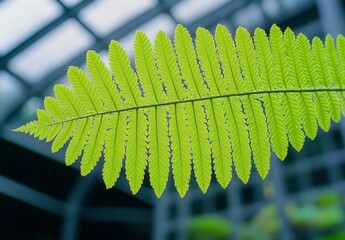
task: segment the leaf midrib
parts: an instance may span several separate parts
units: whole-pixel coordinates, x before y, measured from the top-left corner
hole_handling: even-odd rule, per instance
[[[332,92],[345,92],[345,88],[315,88],[310,89],[309,87],[304,89],[288,89],[266,90],[256,91],[236,93],[225,94],[221,95],[217,95],[202,97],[191,99],[187,99],[179,101],[174,101],[162,103],[152,104],[137,106],[126,108],[95,113],[72,118],[66,120],[45,125],[43,126],[48,126],[82,119],[91,117],[95,117],[100,115],[111,114],[119,112],[124,112],[132,110],[135,110],[143,108],[148,108],[175,104],[201,101],[220,98],[231,97],[245,96],[256,95],[277,93],[299,93]]]

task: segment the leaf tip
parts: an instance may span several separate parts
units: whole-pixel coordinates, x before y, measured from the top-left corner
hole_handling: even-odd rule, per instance
[[[81,176],[85,177],[88,173],[86,171],[82,170],[80,172]]]
[[[137,188],[131,187],[130,189],[133,195],[137,194],[140,189],[141,188]]]
[[[161,197],[163,193],[163,191],[155,191],[155,193],[157,197],[157,198],[161,198]]]
[[[251,175],[246,175],[248,176],[239,176],[239,177],[244,184],[247,184],[249,180],[249,176]],[[260,176],[261,176],[261,175],[259,172]]]
[[[267,176],[269,171],[270,170],[267,170],[259,172],[260,177],[264,180]],[[246,184],[248,181],[247,179],[247,181]]]
[[[185,194],[186,196],[187,191],[185,189],[185,191],[177,189],[178,193],[180,197],[180,198],[184,198]]]
[[[15,129],[12,129],[12,132],[23,132],[23,127],[25,126],[21,126]]]
[[[107,190],[112,188],[114,185],[113,183],[105,182],[104,181],[105,185],[105,186]]]
[[[207,194],[206,193],[208,189],[209,185],[205,185],[203,186],[199,185],[200,188],[203,193],[203,194]]]
[[[226,189],[229,184],[229,182],[226,182],[222,181],[224,182],[219,182],[220,186],[224,189]]]

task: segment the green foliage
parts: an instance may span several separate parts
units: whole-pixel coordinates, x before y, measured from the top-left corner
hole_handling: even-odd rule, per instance
[[[217,26],[214,36],[207,29],[199,28],[196,32],[195,47],[189,31],[179,24],[174,35],[174,46],[164,32],[159,32],[152,44],[144,32],[137,32],[134,42],[136,72],[132,69],[130,61],[125,51],[117,41],[111,41],[109,48],[109,70],[96,52],[89,51],[87,55],[87,70],[90,76],[78,68],[70,67],[67,74],[72,88],[57,84],[54,89],[55,97],[47,97],[44,102],[44,110],[37,110],[37,119],[15,130],[30,134],[42,140],[53,141],[52,151],[56,152],[69,142],[66,152],[66,164],[71,165],[81,156],[81,175],[88,175],[104,154],[103,178],[107,188],[111,188],[115,183],[124,164],[126,175],[133,193],[139,192],[147,167],[151,184],[158,198],[162,195],[168,181],[171,164],[175,186],[181,197],[186,194],[193,169],[198,184],[203,192],[207,192],[213,171],[221,187],[226,188],[231,180],[233,166],[239,178],[245,183],[250,179],[252,161],[260,175],[265,178],[269,172],[271,149],[282,160],[286,157],[289,143],[298,151],[303,147],[305,137],[315,139],[319,125],[325,132],[330,128],[331,120],[338,122],[345,111],[345,38],[339,35],[336,45],[331,36],[326,36],[325,47],[319,38],[313,38],[312,45],[304,35],[295,36],[290,28],[283,33],[275,24],[271,29],[268,37],[263,29],[256,29],[252,38],[247,30],[241,27],[237,29],[234,39],[226,27],[221,25]]]
[[[228,239],[231,235],[232,225],[231,227],[231,222],[224,218],[214,215],[203,215],[192,218],[187,225],[188,235],[188,239],[195,240],[223,240]]]
[[[338,226],[340,226],[344,219],[344,216],[341,204],[334,203],[322,206],[319,206],[313,203],[305,204],[301,206],[297,206],[292,203],[287,205],[286,209],[287,213],[287,217],[290,223],[297,228],[304,228],[325,229],[329,229]]]

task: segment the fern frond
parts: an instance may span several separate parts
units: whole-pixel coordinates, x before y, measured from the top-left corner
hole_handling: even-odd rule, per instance
[[[251,151],[249,143],[248,128],[244,113],[242,111],[242,107],[243,96],[238,96],[240,97],[228,98],[229,105],[225,103],[224,106],[224,112],[226,113],[228,121],[227,123],[228,127],[230,141],[232,146],[233,154],[233,160],[236,172],[240,179],[245,183],[249,180],[251,168]],[[222,25],[218,25],[216,29],[215,37],[218,49],[219,58],[223,65],[224,80],[228,86],[228,90],[227,93],[234,93],[245,92],[245,87],[240,70],[239,63],[236,51],[237,51],[233,40],[231,34],[226,27]]]
[[[179,24],[176,28],[174,37],[174,41],[177,57],[181,72],[182,80],[183,78],[188,89],[189,94],[188,94],[190,98],[195,98],[206,95],[207,89],[205,85],[201,75],[199,67],[197,63],[194,46],[190,34],[186,28]]]
[[[125,51],[119,43],[115,41],[111,41],[109,48],[109,62],[110,68],[117,84],[121,95],[124,99],[125,106],[128,107],[139,106],[137,105],[143,104],[143,102],[138,84],[138,80],[137,76],[131,67],[129,59]]]
[[[265,109],[268,125],[270,141],[272,146],[273,150],[280,159],[284,159],[287,154],[288,144],[287,131],[284,119],[284,117],[281,105],[282,105],[281,100],[277,94],[268,94],[263,96],[263,101]],[[256,47],[257,59],[261,78],[263,82],[263,87],[270,90],[278,88],[277,83],[275,76],[273,62],[273,58],[270,47],[268,39],[264,30],[260,29],[256,29],[254,39]]]
[[[167,100],[161,84],[158,78],[158,73],[155,65],[153,52],[151,44],[149,39],[145,33],[138,31],[135,36],[134,45],[135,63],[140,82],[143,89],[144,95],[147,100],[151,103],[163,102]]]
[[[86,59],[87,59],[86,64],[87,69],[90,74],[93,84],[97,90],[98,94],[102,95],[102,100],[104,105],[107,110],[115,110],[122,106],[123,106],[120,95],[116,93],[116,86],[113,82],[111,74],[102,61],[100,56],[96,52],[92,51],[88,51]]]
[[[344,74],[344,69],[341,69],[340,63],[338,57],[338,53],[335,47],[334,41],[331,35],[327,35],[326,37],[325,44],[327,63],[328,67],[329,65],[329,70],[335,86],[337,87],[341,87],[341,88],[345,87]],[[342,93],[338,93],[340,97],[340,101],[343,115],[345,115],[345,94],[344,92]],[[340,55],[344,54],[341,47],[341,42],[339,46],[340,47],[339,52]]]
[[[266,118],[261,107],[261,103],[257,100],[260,96],[251,95],[244,99],[244,106],[248,123],[254,162],[257,169],[262,178],[265,178],[269,171],[270,151],[270,147],[268,137],[268,132],[266,122]],[[253,43],[248,31],[241,27],[237,29],[235,40],[236,40],[238,53],[243,75],[248,91],[254,92],[262,89],[262,81],[259,76],[258,65],[257,67],[256,56]]]
[[[191,161],[192,157],[191,152],[191,144],[189,132],[188,118],[187,113],[187,104],[182,103],[174,105],[174,107],[169,110],[170,114],[169,130],[171,135],[171,142],[172,154],[171,158],[172,164],[172,171],[174,178],[174,182],[177,190],[181,197],[185,195],[189,187],[189,184],[191,172]]]
[[[157,196],[160,197],[166,187],[168,179],[170,164],[169,160],[170,156],[169,142],[168,133],[169,132],[167,115],[166,106],[161,106],[163,107],[150,108],[148,115],[149,115],[149,135],[148,139],[149,145],[149,151],[150,155],[148,159],[149,165],[149,169],[151,184]]]
[[[338,36],[336,46],[331,36],[326,36],[325,46],[320,38],[313,38],[312,45],[302,33],[297,38],[289,27],[284,33],[274,24],[268,37],[263,29],[256,29],[253,37],[242,26],[236,30],[235,42],[226,26],[218,25],[214,36],[205,28],[198,28],[196,32],[195,47],[189,31],[181,25],[177,25],[174,36],[174,47],[166,34],[160,30],[152,44],[146,34],[140,31],[136,33],[134,42],[135,72],[125,51],[117,41],[111,41],[109,48],[109,70],[95,51],[88,51],[86,67],[90,77],[78,67],[70,67],[67,74],[72,88],[61,85],[54,86],[54,97],[45,97],[44,108],[37,110],[37,119],[19,127],[14,131],[27,133],[42,140],[52,141],[52,152],[58,151],[69,141],[65,156],[67,166],[81,158],[81,175],[88,175],[104,155],[103,178],[107,189],[114,186],[124,164],[126,176],[133,195],[141,189],[147,167],[151,185],[159,198],[167,187],[171,165],[174,185],[182,198],[188,190],[192,169],[201,190],[205,193],[210,185],[213,171],[218,182],[225,189],[232,178],[232,164],[237,175],[244,183],[248,182],[251,172],[252,158],[261,177],[265,178],[269,172],[271,148],[280,159],[286,158],[289,143],[299,152],[304,143],[305,136],[315,139],[319,125],[325,132],[330,128],[331,120],[340,121],[341,111],[345,114],[345,37]]]
[[[73,121],[65,123],[64,123],[62,128],[60,132],[57,135],[52,144],[51,150],[53,154],[54,153],[60,150],[64,145],[71,137],[73,135],[73,131],[75,127],[75,122]]]
[[[298,49],[300,53],[300,63],[303,67],[305,76],[310,87],[315,88],[317,84],[315,83],[320,77],[315,67],[315,63],[314,59],[312,55],[311,48],[308,38],[304,34],[299,34],[297,38]],[[318,121],[320,126],[324,131],[328,131],[330,124],[330,116],[329,112],[327,108],[327,102],[325,99],[325,94],[320,93],[316,92],[313,96],[314,96],[314,106],[316,110],[316,117]]]
[[[338,52],[341,65],[343,72],[345,71],[345,37],[341,35],[338,35],[337,40],[337,48]],[[344,83],[344,80],[343,81]]]
[[[134,194],[139,191],[143,182],[145,171],[147,164],[147,145],[148,127],[149,121],[147,113],[148,109],[136,109],[128,112],[127,127],[127,131],[128,139],[126,145],[126,165],[125,163],[126,171],[126,175],[130,185],[131,190]]]
[[[330,75],[326,59],[326,55],[324,47],[321,39],[317,37],[315,37],[312,42],[313,54],[315,61],[315,68],[319,73],[319,79],[316,79],[316,83],[318,87],[321,86],[327,86],[331,87],[334,84]],[[332,119],[336,122],[339,122],[341,118],[340,104],[337,97],[336,93],[331,93],[329,92],[325,97],[325,102],[329,107],[330,115]]]
[[[74,130],[73,137],[68,146],[66,152],[65,157],[66,165],[68,166],[73,164],[78,158],[81,154],[88,139],[89,133],[90,133],[94,118],[84,118],[77,121],[77,125]]]
[[[125,143],[127,140],[126,130],[127,126],[126,127],[127,121],[127,114],[123,113],[117,113],[109,117],[109,122],[108,124],[110,128],[107,132],[106,141],[105,139],[104,160],[105,160],[103,168],[103,177],[106,187],[109,188],[113,187],[120,174],[121,169],[123,164],[123,160],[125,156]]]
[[[292,81],[290,73],[289,74],[288,60],[286,57],[287,53],[285,43],[284,45],[283,35],[280,29],[276,25],[272,25],[270,32],[270,41],[272,48],[275,75],[277,80],[277,89],[286,89],[292,87]],[[285,124],[287,128],[288,138],[294,148],[298,151],[302,148],[304,141],[304,134],[302,128],[302,122],[299,105],[298,104],[296,95],[283,93],[279,97],[283,107]]]
[[[186,97],[186,91],[183,87],[181,80],[180,73],[178,67],[176,58],[173,47],[169,38],[163,31],[159,31],[155,39],[154,48],[154,53],[156,57],[157,65],[161,81],[165,88],[167,96],[169,101],[175,101],[179,99],[182,99]]]
[[[76,67],[70,67],[67,74],[68,78],[77,97],[78,97],[85,108],[85,109],[89,114],[93,114],[101,112],[104,110],[103,105],[100,99],[100,97],[97,93],[96,90],[88,78],[85,72],[84,72],[80,69]]]
[[[306,78],[304,74],[304,69],[300,61],[300,52],[298,51],[296,38],[294,32],[288,27],[284,33],[284,43],[286,47],[288,64],[291,76],[291,87],[295,89],[304,88],[309,88]],[[311,139],[315,139],[317,132],[317,122],[315,116],[315,110],[313,106],[312,95],[311,93],[296,93],[297,97],[297,101],[300,107],[301,113],[300,111],[303,128],[307,137]]]

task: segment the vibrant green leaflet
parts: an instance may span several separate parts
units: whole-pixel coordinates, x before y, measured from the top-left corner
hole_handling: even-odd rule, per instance
[[[15,130],[33,135],[41,140],[53,141],[52,152],[58,151],[69,141],[66,153],[66,164],[71,165],[81,156],[81,175],[88,175],[104,153],[103,178],[107,188],[113,187],[124,165],[127,179],[134,194],[141,189],[147,167],[151,184],[158,198],[162,195],[167,185],[171,165],[175,186],[182,198],[188,191],[192,168],[201,191],[206,192],[211,182],[212,170],[221,187],[226,188],[231,180],[233,166],[239,178],[245,183],[250,179],[252,160],[263,179],[267,176],[270,166],[271,149],[282,160],[286,157],[289,143],[299,152],[306,138],[315,139],[319,125],[325,132],[329,130],[332,120],[339,123],[341,114],[345,114],[345,38],[339,34],[335,44],[332,36],[327,36],[325,44],[316,36],[311,42],[302,33],[296,37],[289,27],[284,33],[274,24],[268,37],[264,30],[257,28],[252,38],[245,28],[237,28],[235,39],[224,25],[217,26],[214,36],[205,28],[197,28],[195,43],[186,28],[179,24],[175,31],[173,44],[164,32],[160,31],[152,44],[146,34],[140,31],[135,35],[134,48],[136,72],[132,68],[129,59],[125,51],[117,41],[111,41],[109,48],[109,70],[95,51],[89,51],[87,55],[87,70],[91,78],[79,68],[70,67],[67,74],[72,88],[57,84],[54,89],[55,97],[45,97],[44,108],[37,111],[37,119]]]

